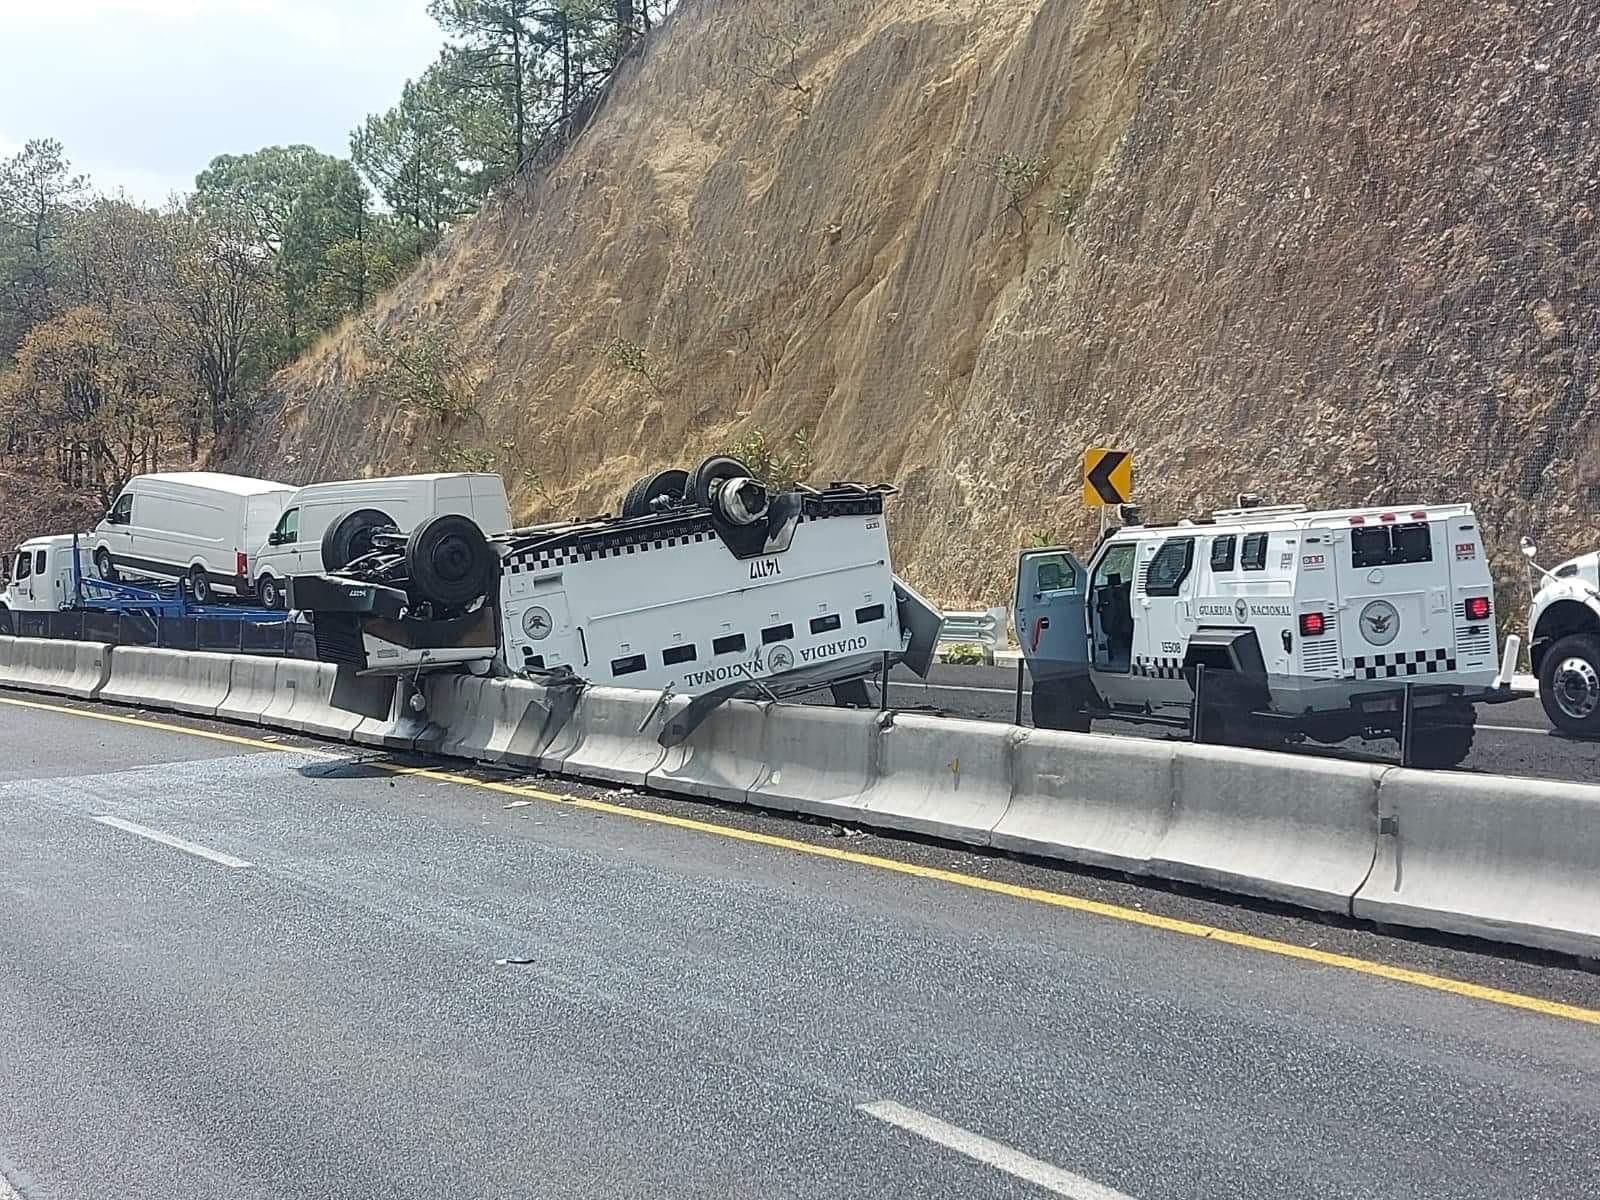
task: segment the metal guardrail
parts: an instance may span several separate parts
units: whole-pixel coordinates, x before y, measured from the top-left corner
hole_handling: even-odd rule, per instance
[[[939,644],[969,644],[981,647],[986,663],[993,664],[996,650],[1008,645],[1007,631],[1010,615],[1008,607],[1000,606],[986,610],[970,612],[946,612],[938,637]]]

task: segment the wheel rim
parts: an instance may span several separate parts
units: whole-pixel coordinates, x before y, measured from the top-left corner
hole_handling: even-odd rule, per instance
[[[458,536],[450,536],[440,540],[430,556],[431,564],[440,580],[451,584],[462,583],[470,577],[474,558],[471,547],[465,538]]]
[[[1575,720],[1586,720],[1600,708],[1600,675],[1593,664],[1581,656],[1564,659],[1558,666],[1553,679],[1553,694],[1557,705],[1565,715]]]
[[[268,608],[276,608],[277,604],[277,594],[275,585],[271,580],[267,580],[262,583],[261,591],[263,601]]]

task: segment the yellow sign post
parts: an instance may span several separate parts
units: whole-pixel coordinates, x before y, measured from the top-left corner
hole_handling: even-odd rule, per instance
[[[1083,461],[1083,493],[1085,505],[1092,507],[1113,506],[1130,503],[1133,491],[1133,459],[1132,452],[1098,447],[1085,450]]]

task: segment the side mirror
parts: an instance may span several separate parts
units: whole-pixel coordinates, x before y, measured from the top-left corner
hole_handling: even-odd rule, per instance
[[[1523,536],[1520,541],[1520,549],[1523,556],[1531,562],[1535,560],[1537,553],[1537,545],[1530,536]]]
[[[273,546],[279,546],[282,542],[281,534],[275,530],[268,535],[267,544]]]

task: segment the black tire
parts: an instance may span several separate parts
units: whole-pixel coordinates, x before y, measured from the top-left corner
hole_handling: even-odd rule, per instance
[[[1091,718],[1085,710],[1085,697],[1081,688],[1070,682],[1044,681],[1034,683],[1030,705],[1033,723],[1038,728],[1083,733],[1091,731]]]
[[[190,570],[187,577],[191,596],[196,604],[203,605],[211,604],[215,599],[211,584],[205,568],[199,565],[194,565]]]
[[[1561,732],[1581,737],[1600,737],[1600,635],[1580,633],[1562,637],[1547,649],[1542,659],[1539,677],[1541,703],[1551,723]]]
[[[285,603],[285,595],[282,585],[273,577],[269,575],[263,575],[257,583],[257,593],[262,606],[270,610],[281,611]]]
[[[373,532],[382,529],[397,531],[395,523],[388,515],[377,510],[363,509],[346,513],[328,526],[321,540],[321,555],[324,571],[340,571],[356,559],[372,552],[374,545],[372,539]]]
[[[490,584],[494,555],[479,527],[470,518],[456,514],[446,514],[431,518],[412,533],[406,545],[406,563],[410,580],[410,590],[422,599],[447,608],[464,607],[485,594]]]
[[[876,707],[864,680],[857,679],[831,685],[830,690],[834,707],[864,709]]]
[[[711,456],[701,461],[689,475],[687,498],[697,506],[711,508],[713,501],[713,493],[715,485],[730,479],[750,476],[749,468],[734,458],[723,456]]]
[[[119,582],[119,577],[109,549],[105,547],[101,547],[94,552],[93,560],[97,573],[102,580],[113,583]]]
[[[1444,769],[1459,766],[1471,752],[1475,734],[1476,711],[1472,705],[1464,702],[1452,702],[1436,708],[1423,709],[1415,714],[1411,738],[1410,766],[1422,769]]]
[[[646,516],[652,512],[651,502],[663,496],[677,502],[684,499],[689,480],[689,472],[679,469],[667,469],[643,477],[634,483],[623,499],[619,515],[625,518]]]

